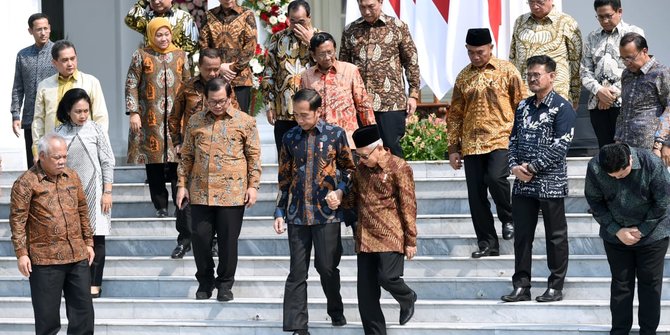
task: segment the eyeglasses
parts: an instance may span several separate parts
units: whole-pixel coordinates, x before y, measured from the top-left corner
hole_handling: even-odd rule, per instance
[[[642,50],[640,50],[633,56],[624,57],[620,56],[619,58],[625,63],[630,63],[636,60],[639,55],[640,54]]]
[[[216,100],[208,100],[207,102],[208,106],[212,108],[216,107],[223,106],[228,102],[229,98],[224,98],[226,99]]]
[[[314,54],[315,58],[322,59],[327,59],[332,57],[335,55],[335,51],[327,51],[329,52],[317,53]]]
[[[600,15],[596,15],[597,20],[601,22],[607,21],[611,21],[616,13],[610,13],[612,14]]]
[[[544,75],[549,73],[526,73],[527,80],[532,80],[541,78]]]
[[[368,160],[369,158],[374,152],[377,148],[376,146],[375,149],[374,149],[367,154],[363,154],[358,152],[357,153],[360,159]]]
[[[548,0],[528,0],[527,3],[527,4],[531,6],[535,5],[540,6],[544,6],[547,1]]]

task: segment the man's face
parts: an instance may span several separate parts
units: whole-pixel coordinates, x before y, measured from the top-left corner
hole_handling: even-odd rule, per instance
[[[327,41],[323,43],[312,52],[312,56],[316,61],[319,68],[324,71],[330,69],[333,65],[336,59],[335,54],[335,49],[334,45],[331,41]]]
[[[289,20],[290,24],[289,29],[297,25],[307,28],[311,27],[311,19],[307,15],[305,8],[301,6],[299,6],[289,13]]]
[[[382,0],[358,0],[358,4],[361,15],[366,22],[371,23],[375,22],[380,16],[382,11]]]
[[[57,60],[52,60],[52,63],[57,70],[60,75],[64,77],[70,77],[74,73],[77,68],[77,57],[74,48],[69,48],[61,49]]]
[[[640,70],[645,63],[647,59],[646,55],[648,51],[645,47],[641,50],[638,50],[634,42],[630,42],[623,47],[620,47],[620,58],[628,70],[635,73],[640,71]]]
[[[172,0],[150,0],[150,6],[152,10],[160,14],[167,12],[171,7],[172,5]]]
[[[63,171],[66,165],[67,157],[67,146],[63,140],[54,138],[50,140],[50,147],[47,153],[43,152],[39,152],[39,157],[40,165],[47,175],[53,176],[60,175]]]
[[[219,0],[221,7],[225,9],[230,9],[234,8],[237,4],[236,0]]]
[[[205,57],[201,57],[199,67],[200,75],[205,82],[208,82],[213,79],[218,77],[219,75],[221,63],[221,58],[216,57],[214,58]]]
[[[530,91],[534,93],[540,93],[549,91],[553,86],[553,81],[555,77],[555,72],[547,72],[544,65],[537,65],[537,64],[527,69],[527,79]]]
[[[367,147],[358,149],[356,149],[356,153],[357,153],[359,157],[359,161],[368,167],[372,168],[376,166],[378,162],[378,156],[379,146],[376,146],[372,148]]]
[[[492,52],[493,46],[492,44],[488,44],[483,46],[476,46],[466,45],[468,56],[472,64],[476,67],[482,67],[486,65],[490,60],[492,56]]]
[[[541,19],[548,15],[551,11],[553,7],[553,0],[528,0],[528,3],[532,16],[537,19]]]
[[[621,20],[622,10],[620,7],[617,11],[614,11],[611,5],[607,5],[605,6],[601,6],[596,9],[596,16],[598,21],[600,25],[605,31],[610,32],[618,25]]]
[[[225,87],[223,87],[217,91],[211,91],[208,93],[207,102],[209,109],[214,115],[218,116],[223,115],[229,106],[229,99],[226,93]]]
[[[35,42],[38,46],[42,46],[48,42],[50,37],[50,24],[46,18],[42,18],[34,21],[33,20],[32,27],[28,29],[29,33],[33,36]]]
[[[626,177],[631,173],[632,169],[632,156],[630,156],[629,159],[629,163],[627,167],[622,169],[621,170],[610,173],[608,173],[608,175],[616,179],[622,179]]]
[[[309,102],[305,101],[300,101],[298,102],[294,102],[293,106],[294,110],[294,117],[299,126],[304,130],[310,130],[315,126],[319,119],[317,115],[317,111],[310,110]]]

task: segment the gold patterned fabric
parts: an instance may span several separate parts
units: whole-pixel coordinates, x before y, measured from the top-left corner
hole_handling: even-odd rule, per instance
[[[512,63],[492,57],[489,63],[482,68],[477,68],[471,64],[465,67],[457,76],[453,92],[451,106],[447,117],[449,137],[449,153],[460,153],[464,155],[472,155],[485,154],[498,149],[508,149],[509,137],[513,126],[515,110],[526,92],[525,86],[518,71]]]
[[[409,88],[409,97],[419,100],[420,96],[420,77],[417,50],[406,23],[382,13],[378,20],[371,24],[360,18],[345,27],[340,48],[339,60],[351,63],[357,66],[365,83],[367,91],[372,97],[373,108],[375,112],[395,111],[406,110],[407,98],[405,91],[405,75],[407,79]]]
[[[521,74],[524,81],[526,80],[526,62],[529,57],[540,55],[546,55],[552,58],[557,64],[557,76],[554,82],[555,91],[572,103],[579,102],[581,83],[579,74],[582,55],[582,37],[577,22],[567,14],[552,10],[547,16],[540,20],[533,18],[530,13],[523,14],[515,21],[510,48],[509,59],[517,68]],[[527,96],[534,94],[527,91]]]
[[[223,63],[232,63],[231,70],[235,71],[238,75],[230,82],[233,87],[253,85],[252,74],[248,65],[255,53],[257,41],[257,33],[254,13],[249,9],[237,6],[230,10],[226,10],[219,6],[208,11],[207,16],[207,24],[203,26],[200,32],[199,44],[201,49],[210,48],[214,48],[219,50],[221,54]]]
[[[177,47],[190,54],[197,51],[199,34],[198,29],[192,16],[187,12],[178,8],[176,4],[173,4],[172,8],[163,14],[159,14],[153,11],[146,0],[139,0],[130,10],[126,16],[124,21],[129,28],[138,32],[144,36],[145,45],[148,45],[148,40],[146,32],[148,23],[155,17],[164,17],[168,19],[170,23],[172,32],[172,41]]]
[[[136,165],[172,162],[176,162],[176,157],[170,134],[167,128],[168,116],[172,110],[177,93],[190,76],[184,51],[178,50],[164,54],[157,53],[150,48],[137,49],[133,54],[126,81],[126,114],[139,113],[141,121],[141,128],[139,133],[129,132],[128,143],[128,163]]]
[[[199,112],[191,118],[186,129],[184,143],[181,150],[181,160],[178,167],[178,187],[188,187],[191,204],[214,206],[239,206],[244,205],[244,199],[247,188],[259,188],[261,172],[261,156],[260,141],[255,118],[235,109],[229,107],[221,117],[217,117],[210,111]]]
[[[25,172],[14,182],[11,193],[10,213],[9,218],[12,234],[11,238],[17,258],[28,255],[33,265],[53,265],[74,263],[88,258],[87,246],[93,247],[93,233],[89,224],[88,207],[83,189],[79,177],[75,171],[66,167],[62,173],[55,177],[48,177],[38,162],[32,168]]]

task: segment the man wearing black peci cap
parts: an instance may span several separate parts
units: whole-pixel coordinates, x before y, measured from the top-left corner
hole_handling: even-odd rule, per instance
[[[523,98],[524,86],[521,76],[515,66],[510,62],[498,59],[492,55],[493,46],[490,31],[486,28],[478,28],[467,31],[466,47],[471,63],[462,70],[457,77],[454,88],[452,102],[447,121],[450,132],[449,141],[449,159],[451,167],[457,170],[461,168],[464,161],[469,204],[479,249],[471,254],[473,258],[499,255],[499,243],[488,198],[487,189],[496,205],[499,219],[502,223],[502,235],[505,240],[513,239],[514,233],[511,205],[508,160],[508,150],[509,138],[514,120],[514,112],[518,104]]]

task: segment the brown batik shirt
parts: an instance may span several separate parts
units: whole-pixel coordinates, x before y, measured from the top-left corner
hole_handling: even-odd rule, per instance
[[[79,177],[74,170],[66,167],[63,173],[55,177],[48,177],[38,162],[30,169],[24,173],[14,182],[11,193],[10,214],[9,218],[12,234],[11,238],[17,258],[28,255],[33,265],[49,265],[68,264],[78,262],[88,258],[88,252],[87,247],[93,247],[93,234],[89,223],[88,208],[84,192]]]
[[[374,111],[378,112],[406,110],[407,100],[405,92],[405,81],[403,75],[403,69],[408,81],[410,98],[420,99],[420,77],[417,50],[406,24],[400,20],[381,13],[378,20],[371,24],[360,18],[348,25],[343,33],[339,56],[339,60],[351,63],[357,66],[365,83],[368,94],[372,96],[372,103]]]
[[[207,16],[207,24],[203,26],[200,32],[199,44],[201,49],[210,48],[214,48],[219,50],[221,54],[223,63],[232,63],[231,70],[235,71],[237,75],[230,84],[234,87],[243,86],[252,86],[253,84],[251,71],[248,65],[255,53],[257,41],[257,33],[254,13],[249,9],[237,6],[230,10],[223,9],[221,5],[208,11]]]

